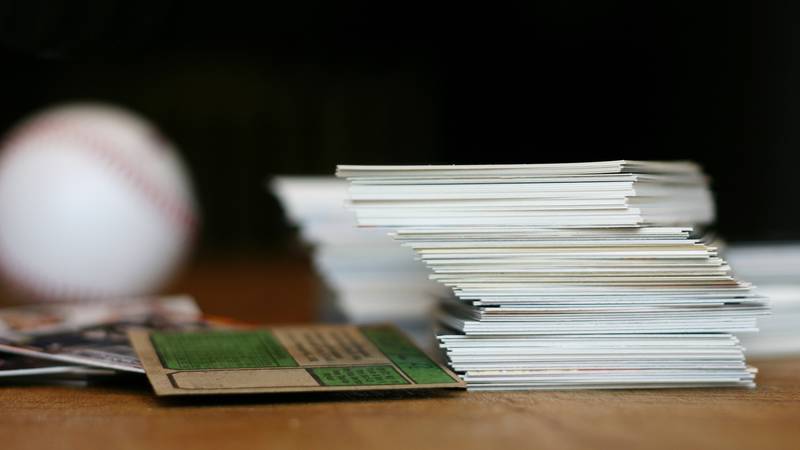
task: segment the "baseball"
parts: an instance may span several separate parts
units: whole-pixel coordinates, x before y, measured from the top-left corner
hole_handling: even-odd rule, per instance
[[[173,147],[144,119],[117,107],[93,104],[73,104],[47,110],[25,121],[10,131],[3,142],[0,157],[0,269],[7,281],[30,296],[43,300],[113,299],[153,294],[170,278],[184,258],[192,241],[196,223],[196,209],[189,178]]]

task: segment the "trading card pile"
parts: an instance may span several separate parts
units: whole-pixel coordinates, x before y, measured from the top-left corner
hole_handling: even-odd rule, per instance
[[[743,335],[742,340],[747,356],[770,357],[800,355],[800,243],[796,242],[754,243],[742,243],[726,246],[724,255],[735,270],[736,275],[758,284],[759,292],[769,298],[772,314],[759,320],[759,333]]]
[[[429,277],[451,288],[454,296],[442,302],[439,319],[444,328],[438,337],[451,365],[472,390],[699,387],[710,386],[754,386],[755,370],[746,366],[743,349],[734,333],[757,331],[756,318],[768,312],[767,302],[747,283],[733,278],[728,265],[703,235],[703,229],[714,221],[714,204],[707,180],[697,165],[689,162],[612,161],[591,163],[439,166],[338,166],[337,175],[350,181],[350,202],[359,226],[391,228],[393,237],[412,250],[432,272]]]
[[[435,307],[437,298],[447,293],[446,288],[428,279],[426,269],[413,260],[414,251],[399,246],[388,237],[385,229],[353,228],[352,213],[345,208],[347,197],[347,182],[331,176],[280,176],[270,180],[269,187],[280,202],[289,221],[297,227],[301,240],[310,246],[315,269],[329,289],[321,299],[321,319],[330,322],[344,321],[359,324],[379,322],[391,322],[413,337],[417,343],[428,347],[433,342],[431,312]]]

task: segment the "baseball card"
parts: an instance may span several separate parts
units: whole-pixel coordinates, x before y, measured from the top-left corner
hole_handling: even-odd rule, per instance
[[[34,305],[0,309],[0,351],[55,362],[139,373],[144,372],[127,338],[127,329],[140,328],[165,330],[170,329],[202,329],[217,326],[215,322],[204,319],[193,298],[185,296],[134,299],[111,303],[89,302],[77,304],[56,304]],[[219,326],[228,326],[221,322]]]
[[[157,396],[224,394],[427,389],[432,388],[463,388],[464,384],[457,375],[435,362],[393,326],[307,325],[245,330],[222,330],[185,332],[133,330],[128,334]]]

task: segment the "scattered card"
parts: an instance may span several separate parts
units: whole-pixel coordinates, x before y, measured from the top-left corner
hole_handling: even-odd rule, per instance
[[[50,377],[65,378],[76,377],[81,378],[86,376],[109,375],[113,375],[117,373],[112,370],[57,363],[50,361],[28,357],[20,355],[7,354],[5,355],[0,355],[0,378],[7,379],[12,378],[16,379],[20,378],[45,377]]]
[[[127,339],[127,330],[132,327],[166,330],[171,329],[191,329],[206,328],[210,325],[203,320],[199,309],[192,298],[187,296],[134,299],[116,302],[22,306],[0,310],[0,351],[44,360],[131,372],[143,373],[144,371]]]
[[[132,330],[129,337],[158,396],[224,394],[396,390],[439,388],[463,388],[464,384],[455,374],[435,362],[393,326],[310,325],[273,327],[264,329],[184,332]]]

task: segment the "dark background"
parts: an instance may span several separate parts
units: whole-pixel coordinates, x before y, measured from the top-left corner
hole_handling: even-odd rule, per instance
[[[800,48],[794,26],[800,18],[799,6],[774,2],[607,2],[581,1],[459,4],[297,1],[254,8],[229,2],[137,1],[0,2],[0,130],[5,131],[23,116],[53,103],[70,100],[101,100],[124,105],[154,120],[180,148],[192,172],[204,214],[203,250],[268,248],[282,245],[287,235],[277,203],[263,189],[268,174],[332,174],[337,163],[523,163],[631,159],[692,159],[701,162],[713,177],[719,204],[718,229],[729,239],[800,239],[798,215],[800,148]]]

